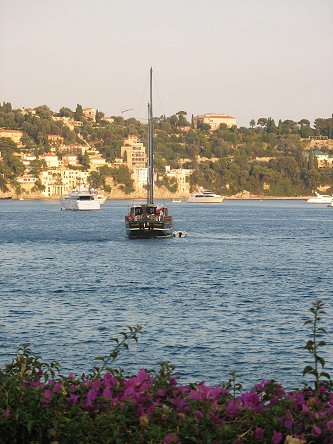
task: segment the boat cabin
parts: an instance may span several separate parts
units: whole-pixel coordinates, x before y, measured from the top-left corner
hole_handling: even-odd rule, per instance
[[[144,205],[140,205],[132,206],[126,220],[132,221],[136,221],[151,220],[159,221],[164,220],[165,217],[168,216],[168,208],[156,205],[146,204]]]

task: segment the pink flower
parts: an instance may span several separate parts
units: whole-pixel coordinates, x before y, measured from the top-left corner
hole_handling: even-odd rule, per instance
[[[113,399],[113,395],[111,389],[110,391],[110,387],[109,389],[108,387],[104,389],[102,396],[105,398],[107,398],[111,400]]]
[[[80,398],[80,396],[79,395],[71,394],[70,395],[70,400],[69,400],[71,405],[73,405],[77,403]]]
[[[259,441],[263,440],[264,438],[264,429],[263,429],[260,427],[256,427],[255,432],[255,439]]]
[[[177,435],[173,434],[170,434],[166,435],[163,439],[163,444],[176,443],[177,443],[178,440]]]
[[[58,383],[56,383],[53,388],[53,392],[59,392],[62,388],[62,386]]]
[[[272,444],[280,444],[282,441],[282,434],[280,432],[274,431],[271,441]]]
[[[251,408],[255,408],[259,403],[259,397],[257,393],[255,392],[247,392],[240,396],[240,401],[242,402],[245,407]]]
[[[330,419],[327,423],[327,430],[328,430],[332,431],[333,429],[333,418],[331,421]]]
[[[95,380],[95,382],[94,380],[91,386],[94,391],[98,392],[101,386],[101,382],[99,380]]]
[[[49,402],[51,401],[53,394],[54,393],[50,390],[45,390],[43,394],[46,401]]]
[[[202,419],[204,415],[201,411],[197,411],[194,413],[194,417],[196,421],[196,422],[200,422],[201,418]]]
[[[117,385],[117,379],[114,377],[108,372],[103,376],[103,381],[106,387],[115,386]]]
[[[312,435],[316,437],[320,436],[321,434],[321,430],[318,426],[314,425],[312,429]]]
[[[4,410],[2,414],[3,417],[10,417],[10,412],[9,408],[8,408]]]
[[[88,391],[87,396],[88,403],[90,404],[96,399],[97,395],[96,391],[92,389]]]

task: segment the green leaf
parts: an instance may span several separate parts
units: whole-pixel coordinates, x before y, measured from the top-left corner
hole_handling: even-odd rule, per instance
[[[322,376],[330,380],[331,379],[329,374],[326,372],[322,372],[321,371],[320,376]]]
[[[34,420],[29,420],[27,425],[27,429],[30,436],[31,434],[34,423]]]
[[[324,358],[317,356],[317,362],[318,360],[323,368],[325,366],[325,362]]]
[[[306,374],[313,372],[314,370],[312,366],[309,365],[305,367],[303,371],[303,376]]]

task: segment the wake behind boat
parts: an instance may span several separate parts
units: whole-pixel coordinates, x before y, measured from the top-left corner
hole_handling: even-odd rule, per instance
[[[305,202],[309,203],[326,204],[331,204],[333,199],[333,195],[324,195],[320,194],[317,192],[315,192],[315,196],[310,198]]]
[[[100,203],[97,199],[95,194],[90,191],[89,189],[81,187],[77,190],[72,191],[69,195],[63,197],[62,204],[63,210],[82,211],[93,211],[100,210]]]
[[[130,209],[129,214],[125,216],[125,226],[128,237],[132,239],[139,238],[139,239],[167,237],[173,237],[173,218],[170,214],[169,216],[167,207],[154,204],[154,168],[153,164],[154,160],[154,131],[153,122],[152,99],[152,69],[150,69],[150,101],[148,105],[148,165],[147,188],[147,203],[133,205]]]
[[[187,201],[187,202],[192,203],[222,203],[224,198],[218,194],[215,193],[209,190],[203,189],[201,191],[197,193],[192,195]]]

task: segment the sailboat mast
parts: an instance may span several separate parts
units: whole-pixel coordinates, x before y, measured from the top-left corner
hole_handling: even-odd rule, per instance
[[[154,170],[153,166],[154,156],[154,134],[153,119],[152,96],[152,67],[150,70],[150,100],[148,106],[148,185],[147,204],[154,204]]]

